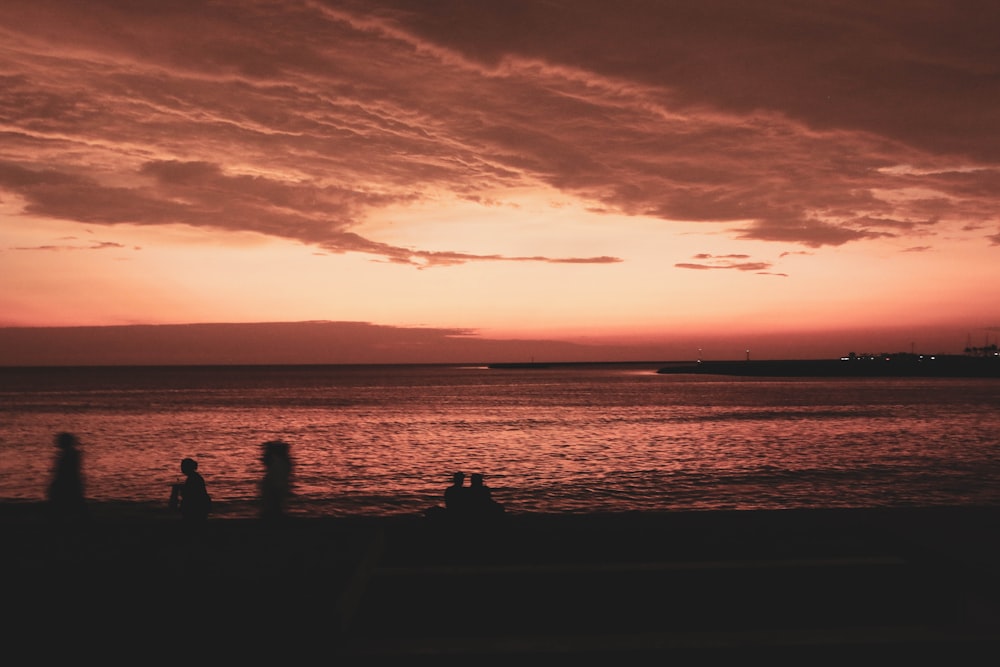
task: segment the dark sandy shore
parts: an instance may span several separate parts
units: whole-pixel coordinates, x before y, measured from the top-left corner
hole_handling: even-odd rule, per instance
[[[601,515],[513,515],[492,526],[439,526],[421,517],[296,519],[271,528],[252,520],[213,520],[196,532],[166,517],[96,513],[84,527],[60,528],[50,524],[36,506],[2,505],[5,643],[32,664],[70,657],[142,664],[194,659],[201,663],[239,660],[353,664],[545,663],[587,657],[611,661],[676,659],[685,664],[759,658],[814,665],[817,660],[933,659],[942,664],[965,664],[1000,647],[1000,507],[702,512]]]

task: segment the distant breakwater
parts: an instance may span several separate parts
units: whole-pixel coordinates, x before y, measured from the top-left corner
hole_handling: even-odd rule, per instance
[[[967,377],[1000,378],[1000,358],[957,355],[885,355],[876,357],[802,360],[749,360],[674,362],[663,365],[657,372],[661,374],[699,374],[772,377]]]

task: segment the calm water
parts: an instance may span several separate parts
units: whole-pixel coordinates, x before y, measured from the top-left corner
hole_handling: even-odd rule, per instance
[[[1000,381],[985,379],[792,379],[657,375],[655,365],[597,365],[524,370],[450,366],[111,368],[0,369],[0,501],[42,500],[50,472],[56,431],[76,432],[83,444],[87,496],[95,502],[148,504],[151,511],[165,511],[170,484],[180,481],[179,462],[186,455],[197,459],[220,516],[252,516],[261,473],[260,444],[273,438],[289,441],[295,462],[296,514],[333,516],[414,514],[438,503],[453,471],[483,472],[496,497],[512,512],[557,512],[1000,504]]]

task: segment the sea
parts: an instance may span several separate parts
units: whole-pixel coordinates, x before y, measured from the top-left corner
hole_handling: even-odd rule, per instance
[[[47,367],[0,367],[0,504],[44,501],[56,451],[53,440],[58,432],[73,432],[81,442],[86,495],[92,507],[128,507],[151,513],[167,513],[171,485],[181,482],[180,460],[194,457],[212,495],[215,518],[246,518],[256,516],[263,442],[287,441],[294,464],[291,515],[310,517],[419,515],[439,504],[454,472],[480,473],[509,513],[579,513],[924,506],[1000,506],[1000,380],[987,378],[785,378],[658,374],[656,362],[499,368],[476,365]]]

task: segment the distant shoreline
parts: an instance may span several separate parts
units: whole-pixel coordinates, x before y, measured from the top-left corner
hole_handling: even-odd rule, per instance
[[[533,362],[496,362],[485,365],[490,369],[537,369],[579,367],[637,367],[641,366],[652,367],[658,367],[671,362],[657,361],[581,361],[559,362]]]
[[[993,357],[976,357],[960,355],[880,355],[876,357],[805,360],[757,360],[676,362],[665,365],[658,370],[658,374],[699,374],[780,377],[927,377],[1000,378],[1000,359]]]

